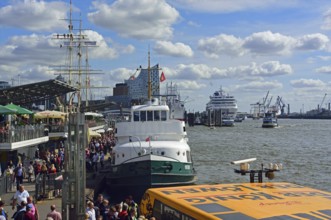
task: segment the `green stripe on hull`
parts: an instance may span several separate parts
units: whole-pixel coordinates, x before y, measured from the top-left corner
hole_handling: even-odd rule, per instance
[[[172,162],[166,161],[143,161],[139,162],[134,162],[130,163],[122,164],[118,166],[112,166],[108,172],[106,178],[109,185],[119,184],[124,185],[145,185],[151,187],[163,186],[182,185],[186,185],[193,184],[196,179],[196,174],[193,168],[193,164],[191,163]]]

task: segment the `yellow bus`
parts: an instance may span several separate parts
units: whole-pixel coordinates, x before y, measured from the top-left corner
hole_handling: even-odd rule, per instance
[[[143,196],[140,206],[140,213],[148,217],[153,216],[158,220],[205,220],[214,219],[237,220],[262,219],[266,220],[303,219],[331,219],[331,193],[286,182],[279,182],[273,183],[270,182],[266,183],[245,183],[231,184],[201,185],[161,188],[152,188],[147,190]]]

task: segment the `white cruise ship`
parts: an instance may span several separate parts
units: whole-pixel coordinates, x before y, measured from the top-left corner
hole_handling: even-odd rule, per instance
[[[238,107],[236,99],[228,94],[226,94],[220,87],[220,90],[214,92],[206,106],[206,110],[209,116],[208,123],[209,126],[233,126],[234,124],[234,120],[236,116]]]

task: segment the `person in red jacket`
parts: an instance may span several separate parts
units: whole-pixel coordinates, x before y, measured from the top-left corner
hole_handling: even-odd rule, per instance
[[[122,211],[118,214],[118,218],[121,220],[125,220],[128,215],[128,205],[125,203],[123,203],[122,207]]]
[[[48,173],[52,174],[50,173],[56,173],[57,172],[56,168],[54,164],[51,164],[51,165],[48,172]]]

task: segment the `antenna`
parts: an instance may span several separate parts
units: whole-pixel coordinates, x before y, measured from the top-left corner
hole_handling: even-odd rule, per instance
[[[148,100],[151,100],[151,89],[152,91],[151,84],[151,80],[150,65],[150,48],[148,48]]]

